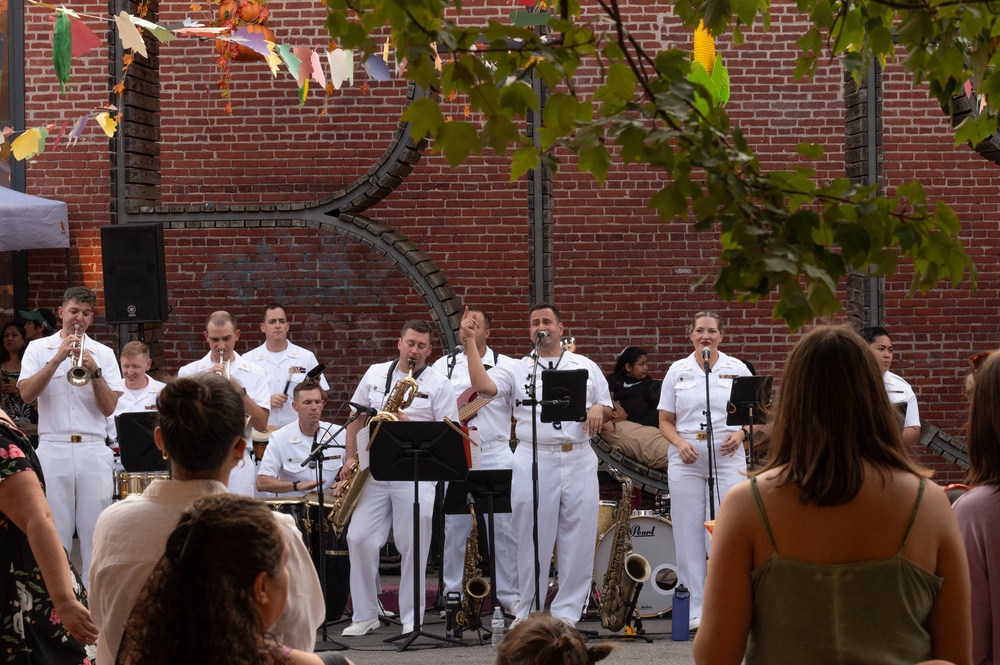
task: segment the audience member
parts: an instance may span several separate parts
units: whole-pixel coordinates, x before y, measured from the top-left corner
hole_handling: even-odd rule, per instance
[[[92,613],[101,633],[98,645],[98,663],[114,663],[123,630],[139,592],[164,552],[165,542],[182,512],[202,496],[226,493],[231,470],[245,457],[244,420],[244,398],[226,378],[210,373],[202,373],[168,382],[157,398],[158,424],[154,432],[155,442],[171,465],[172,480],[155,480],[141,493],[114,504],[101,515],[96,528],[90,594]],[[293,517],[274,512],[289,547],[290,600],[273,631],[277,639],[296,648],[311,651],[315,642],[315,631],[323,623],[325,607],[318,579]]]
[[[968,569],[958,527],[942,488],[925,481],[928,474],[910,459],[875,360],[861,338],[847,327],[823,326],[807,333],[789,355],[771,435],[771,456],[765,468],[730,490],[723,502],[715,525],[702,624],[694,645],[695,662],[719,664],[775,664],[875,663],[907,665],[931,658],[967,665],[972,662]]]
[[[38,415],[34,405],[30,403],[25,403],[21,398],[21,391],[16,385],[21,372],[21,362],[24,355],[27,343],[25,330],[21,324],[14,322],[9,322],[2,328],[2,347],[0,347],[0,373],[2,377],[3,409],[16,423],[37,423]]]
[[[44,478],[35,452],[5,413],[0,412],[0,572],[0,641],[3,645],[3,662],[21,665],[80,665],[88,657],[83,644],[95,644],[99,631],[85,606],[86,593],[60,542],[44,492]]]
[[[619,354],[614,371],[607,378],[614,406],[611,420],[602,427],[601,437],[621,453],[654,469],[666,469],[668,465],[670,444],[658,430],[658,406],[662,382],[654,379],[648,374],[648,356],[645,350],[636,346],[628,346]]]
[[[955,501],[954,508],[964,542],[970,570],[971,588],[973,643],[972,659],[974,663],[994,663],[1000,658],[1000,354],[993,354],[976,369],[967,435],[969,466],[966,482],[971,489]]]
[[[165,551],[141,592],[125,629],[119,661],[124,665],[156,665],[238,663],[249,665],[299,665],[350,664],[345,657],[331,652],[322,656],[284,646],[266,631],[286,607],[289,582],[287,541],[263,502],[237,495],[225,493],[202,498],[184,513],[165,544]]]
[[[535,612],[511,628],[497,647],[494,665],[588,665],[602,660],[608,656],[614,648],[612,644],[605,642],[589,647],[578,629],[546,613]]]
[[[25,340],[29,342],[54,333],[59,325],[58,319],[52,311],[51,309],[36,309],[28,311],[20,310],[21,319],[24,319],[24,327],[26,335]]]

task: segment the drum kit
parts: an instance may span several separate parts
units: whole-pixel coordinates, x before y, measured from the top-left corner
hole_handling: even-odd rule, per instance
[[[633,511],[629,521],[629,527],[631,531],[633,551],[645,557],[652,568],[651,578],[644,583],[639,593],[636,609],[641,618],[650,618],[660,616],[671,608],[675,588],[678,583],[676,563],[676,552],[671,521],[656,511]],[[612,501],[602,501],[599,508],[598,541],[595,555],[594,578],[598,591],[602,592],[603,579],[611,558],[616,528],[613,517],[617,503]]]

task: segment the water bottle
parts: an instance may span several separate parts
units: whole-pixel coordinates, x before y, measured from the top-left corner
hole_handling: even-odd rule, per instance
[[[504,635],[506,626],[504,617],[499,606],[494,609],[491,622],[491,627],[492,635],[491,642],[494,647],[498,645]]]
[[[682,585],[678,585],[675,589],[672,601],[671,622],[672,620],[671,639],[674,641],[685,641],[689,640],[690,634],[689,630],[690,614],[690,592]]]

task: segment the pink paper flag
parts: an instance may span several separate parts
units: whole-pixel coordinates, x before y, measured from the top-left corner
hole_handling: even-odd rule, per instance
[[[292,52],[296,58],[300,61],[300,66],[296,78],[297,84],[301,89],[303,86],[303,82],[311,76],[313,72],[313,51],[306,47],[293,47]]]
[[[72,57],[79,58],[85,55],[93,49],[105,44],[86,24],[79,20],[71,20],[72,46]]]

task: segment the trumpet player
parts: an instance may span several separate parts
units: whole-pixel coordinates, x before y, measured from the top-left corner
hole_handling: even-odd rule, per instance
[[[420,608],[413,608],[413,519],[414,483],[409,481],[384,481],[368,480],[360,494],[351,521],[360,528],[349,527],[347,538],[351,568],[350,583],[354,612],[351,625],[341,633],[345,636],[362,636],[379,626],[379,607],[376,589],[379,549],[387,540],[391,525],[396,546],[401,556],[401,570],[399,604],[403,635],[413,631],[416,612],[422,620],[424,609],[424,583],[431,536],[431,526],[436,482],[420,482],[420,571],[416,572],[420,581]],[[393,413],[397,419],[421,422],[459,419],[453,390],[448,379],[425,364],[432,350],[430,324],[413,319],[404,324],[397,345],[399,356],[391,361],[373,365],[367,370],[352,397],[352,405],[376,411],[393,410],[388,406],[401,383],[409,379],[412,360],[412,380],[417,383],[412,402]],[[361,454],[361,468],[367,468],[367,415],[363,415],[348,426],[346,433],[346,452],[343,476]]]
[[[242,397],[245,411],[249,418],[245,433],[246,448],[241,460],[231,472],[228,485],[230,491],[252,497],[256,495],[256,467],[252,459],[251,429],[266,430],[268,421],[270,397],[267,376],[263,369],[237,354],[234,349],[241,335],[234,316],[225,311],[216,311],[211,314],[206,322],[204,337],[209,347],[209,353],[203,358],[182,367],[177,374],[180,378],[203,372],[210,372],[227,378]]]
[[[74,532],[78,534],[81,546],[83,582],[86,586],[91,559],[93,535],[98,515],[110,504],[113,491],[113,454],[106,444],[106,417],[112,414],[125,388],[113,350],[85,334],[93,322],[96,299],[95,292],[85,287],[71,287],[65,293],[57,314],[61,320],[61,329],[52,335],[32,341],[27,347],[18,384],[24,402],[38,401],[39,423],[39,441],[38,456],[44,470],[47,496],[62,545],[70,551]]]

